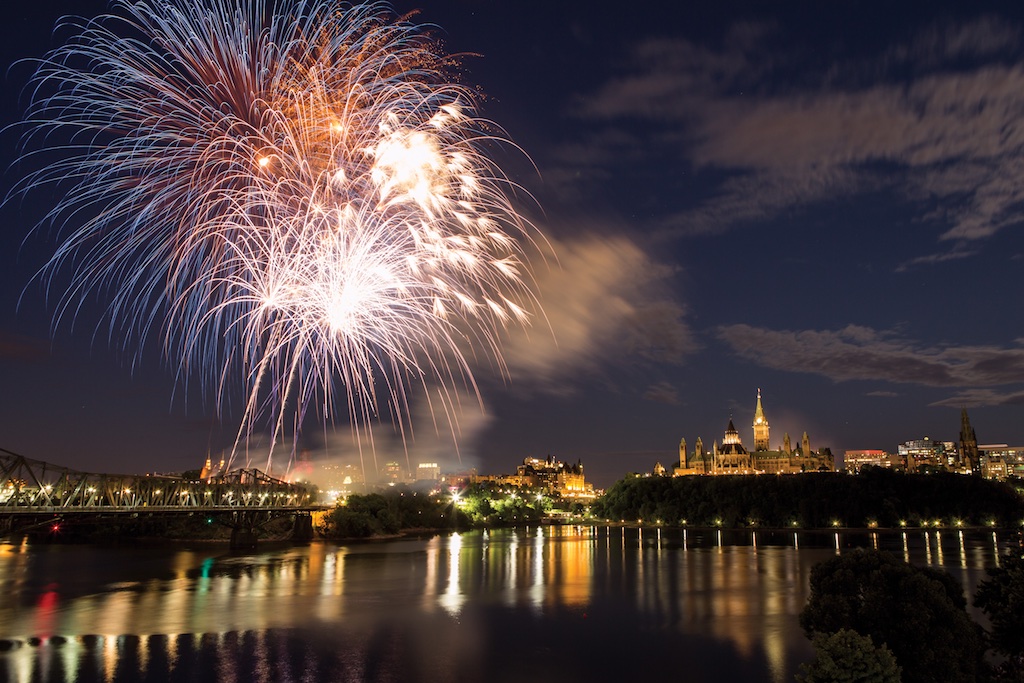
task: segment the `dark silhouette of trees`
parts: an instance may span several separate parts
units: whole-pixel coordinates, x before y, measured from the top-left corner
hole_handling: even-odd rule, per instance
[[[971,683],[984,678],[988,670],[984,660],[986,645],[983,631],[966,612],[966,601],[961,584],[944,570],[914,567],[886,552],[859,549],[820,563],[812,570],[810,582],[811,595],[799,621],[809,637],[848,629],[869,637],[876,647],[887,646],[902,669],[902,682],[907,683]]]
[[[835,525],[850,527],[889,527],[930,525],[940,518],[944,524],[985,525],[1017,525],[1024,514],[1023,500],[1011,484],[951,473],[907,474],[880,468],[866,468],[862,474],[816,473],[777,475],[660,477],[628,477],[615,483],[591,508],[592,516],[613,520],[678,523],[685,519],[689,524],[734,526],[827,527]]]
[[[989,641],[994,651],[1007,658],[996,670],[996,679],[1002,681],[1024,681],[1024,550],[1018,549],[1001,557],[999,566],[987,569],[988,578],[980,584],[974,598],[974,604],[986,613],[991,623]]]
[[[809,664],[802,664],[796,678],[797,683],[900,683],[900,668],[890,650],[886,646],[876,647],[870,638],[848,629],[841,629],[834,633],[817,633],[812,638],[817,658]]]

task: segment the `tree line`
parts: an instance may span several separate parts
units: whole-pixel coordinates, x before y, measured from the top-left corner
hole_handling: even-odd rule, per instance
[[[843,473],[814,473],[776,475],[690,476],[684,477],[630,476],[615,483],[591,507],[591,515],[599,519],[652,522],[716,526],[826,527],[837,525],[847,527],[877,527],[926,526],[939,519],[944,524],[1018,526],[1024,518],[1024,505],[1019,480],[1003,482],[944,472],[913,474],[868,467],[855,476]]]

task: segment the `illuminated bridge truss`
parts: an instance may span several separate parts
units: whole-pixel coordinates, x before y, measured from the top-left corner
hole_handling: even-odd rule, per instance
[[[204,480],[189,480],[178,477],[103,474],[82,472],[21,456],[0,448],[0,516],[18,515],[102,513],[269,512],[299,512],[319,509],[316,487],[285,482],[254,469],[239,469]]]

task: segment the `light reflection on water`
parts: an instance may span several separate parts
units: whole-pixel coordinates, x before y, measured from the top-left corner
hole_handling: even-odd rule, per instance
[[[810,572],[815,563],[854,547],[882,548],[916,564],[945,567],[972,592],[1005,544],[995,533],[970,531],[832,532],[566,526],[482,531],[365,544],[268,547],[249,555],[232,555],[217,547],[199,549],[42,546],[0,541],[0,679],[15,681],[336,681],[551,680],[632,678],[633,662],[643,659],[645,675],[678,673],[685,660],[688,681],[787,681],[812,652],[796,619],[806,600]]]

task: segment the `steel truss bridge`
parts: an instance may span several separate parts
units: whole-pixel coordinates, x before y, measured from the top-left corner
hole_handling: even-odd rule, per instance
[[[23,529],[56,521],[78,521],[103,517],[138,518],[200,513],[226,519],[234,526],[251,532],[261,515],[266,517],[306,513],[324,508],[317,502],[317,487],[282,481],[256,469],[238,469],[200,480],[163,475],[124,475],[83,472],[27,458],[0,447],[0,521],[0,528]]]

